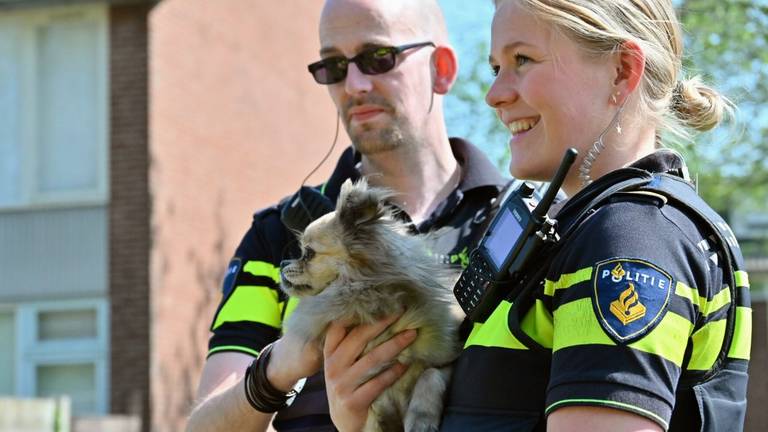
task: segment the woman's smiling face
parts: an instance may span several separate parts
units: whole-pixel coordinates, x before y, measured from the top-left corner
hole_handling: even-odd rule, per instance
[[[548,24],[537,19],[518,4],[517,0],[502,0],[498,4],[493,20],[490,62],[496,77],[486,97],[486,102],[497,111],[499,118],[512,134],[509,144],[511,152],[510,173],[517,178],[548,181],[554,173],[566,149],[574,146],[580,154],[577,164],[601,132],[608,126],[615,111],[609,103],[616,75],[615,67],[607,57],[591,58],[574,42]],[[569,177],[576,176],[576,170],[571,170]]]

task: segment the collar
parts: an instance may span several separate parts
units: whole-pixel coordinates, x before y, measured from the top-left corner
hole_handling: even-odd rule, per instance
[[[640,169],[652,173],[661,173],[678,171],[687,172],[685,163],[681,155],[677,152],[671,149],[665,148],[661,148],[629,165],[629,167]]]
[[[503,187],[508,181],[500,173],[484,153],[471,143],[461,138],[452,138],[449,140],[455,158],[462,168],[462,179],[458,187],[461,191],[466,192],[474,188],[492,186],[499,188]]]
[[[450,143],[453,154],[462,169],[462,178],[457,189],[463,192],[482,187],[494,187],[499,189],[505,185],[507,181],[484,153],[471,143],[461,138],[450,138]],[[341,185],[348,179],[355,181],[362,177],[358,167],[362,157],[351,145],[341,155],[333,172],[325,184],[321,186],[321,192],[335,202],[339,194]]]

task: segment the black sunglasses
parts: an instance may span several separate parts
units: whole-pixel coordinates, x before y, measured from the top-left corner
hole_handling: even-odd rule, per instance
[[[397,55],[407,50],[429,46],[436,46],[431,42],[423,42],[391,47],[376,47],[365,50],[350,59],[343,56],[330,57],[308,65],[308,69],[317,83],[325,85],[334,84],[342,81],[346,78],[349,62],[355,63],[359,70],[364,74],[369,75],[373,75],[385,73],[393,69],[396,65]]]

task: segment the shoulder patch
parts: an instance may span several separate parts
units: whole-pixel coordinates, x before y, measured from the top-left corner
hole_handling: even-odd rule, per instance
[[[224,277],[222,288],[223,294],[224,299],[228,298],[234,288],[237,277],[237,275],[242,267],[242,263],[241,259],[236,257],[231,260],[227,268],[226,273]]]
[[[614,258],[596,264],[593,274],[593,305],[601,325],[608,335],[617,343],[626,344],[638,339],[646,334],[660,322],[667,310],[672,289],[672,277],[666,272],[655,265],[644,260],[627,258]]]

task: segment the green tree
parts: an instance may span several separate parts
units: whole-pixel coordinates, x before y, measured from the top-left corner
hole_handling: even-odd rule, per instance
[[[686,32],[686,51],[685,66],[688,71],[701,75],[734,101],[737,107],[735,118],[713,133],[702,134],[684,148],[692,170],[698,174],[700,193],[714,208],[724,214],[737,209],[766,211],[765,203],[768,198],[768,88],[768,1],[764,0],[687,0],[680,2],[679,13]]]

